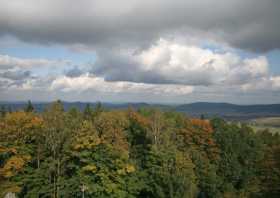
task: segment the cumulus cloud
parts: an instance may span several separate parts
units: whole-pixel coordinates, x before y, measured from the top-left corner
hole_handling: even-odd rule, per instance
[[[231,88],[248,91],[257,89],[278,90],[278,76],[271,76],[267,59],[263,56],[258,56],[254,58],[242,58],[238,55],[232,52],[219,52],[193,45],[172,40],[161,39],[150,47],[140,51],[124,49],[98,50],[98,58],[90,71],[83,70],[77,65],[62,73],[51,76],[40,76],[32,75],[33,68],[40,67],[46,67],[62,63],[68,63],[65,60],[55,61],[47,59],[24,59],[8,56],[3,56],[1,63],[10,68],[0,71],[0,82],[2,89],[13,90],[47,90],[50,92],[65,92],[80,93],[90,91],[101,93],[128,94],[136,94],[171,95],[178,96],[187,95],[202,90],[207,91],[202,87],[216,87]],[[32,70],[25,70],[28,68]]]
[[[74,5],[78,2],[71,0],[42,0],[39,4],[37,0],[26,0],[24,1],[12,0],[0,2],[0,35],[11,35],[25,41],[47,44],[57,43],[71,45],[81,44],[95,46],[124,46],[128,45],[139,46],[149,46],[152,42],[162,36],[176,33],[180,33],[184,35],[193,32],[202,38],[218,40],[239,48],[257,51],[266,51],[279,48],[280,38],[280,21],[279,23],[280,14],[279,9],[280,5],[280,1],[274,0],[228,0],[225,2],[218,0],[199,0],[195,1],[181,0],[151,0],[147,1],[139,0],[121,0],[114,2],[107,0],[83,0],[79,1],[79,6]]]
[[[242,84],[242,90],[247,91],[279,91],[280,89],[280,76],[272,76],[268,78],[263,78],[258,81],[256,81],[244,84],[243,86]]]
[[[69,60],[58,60],[42,59],[30,58],[32,59],[24,58],[20,58],[7,55],[0,55],[0,87],[1,91],[5,90],[18,89],[35,89],[39,83],[41,88],[43,82],[47,79],[51,78],[50,76],[44,77],[40,77],[34,74],[34,70],[44,70],[49,71],[58,66],[59,67],[69,65],[71,65]],[[44,85],[45,86],[48,84]]]
[[[244,84],[260,78],[266,77],[269,73],[268,62],[264,56],[260,56],[255,58],[240,58],[237,54],[230,52],[215,52],[212,50],[202,48],[197,46],[189,45],[163,39],[160,39],[156,44],[145,50],[138,52],[132,50],[106,51],[107,52],[102,51],[98,54],[99,58],[93,67],[92,72],[97,75],[103,76],[107,81],[127,81],[147,83],[158,84],[179,84],[190,85],[207,86],[220,84],[229,85],[235,85]]]
[[[3,48],[27,44],[34,47],[38,45],[50,47],[57,46],[71,50],[71,53],[85,53],[87,57],[94,56],[94,62],[91,69],[81,66],[85,56],[73,57],[76,66],[66,60],[53,60],[41,58],[21,58],[8,55],[0,55],[0,95],[19,93],[27,95],[34,91],[47,92],[46,97],[52,93],[59,93],[63,96],[74,97],[75,93],[80,93],[82,98],[87,92],[91,96],[95,93],[114,94],[120,98],[131,96],[148,97],[152,95],[157,95],[153,100],[159,99],[163,96],[173,96],[173,100],[185,101],[185,95],[198,97],[203,96],[221,97],[224,93],[229,99],[234,91],[235,97],[241,93],[259,92],[259,98],[263,90],[270,91],[274,93],[280,90],[279,76],[273,75],[269,69],[269,62],[264,53],[276,49],[280,49],[280,1],[274,0],[228,0],[224,2],[220,0],[199,0],[195,1],[183,0],[121,0],[114,2],[107,0],[80,0],[78,7],[75,0],[40,0],[23,0],[0,1],[0,39],[4,40]],[[202,47],[206,43],[221,46],[222,50],[216,50],[210,47]],[[252,52],[250,57],[242,55],[247,50]],[[237,53],[237,48],[243,49],[241,53]]]

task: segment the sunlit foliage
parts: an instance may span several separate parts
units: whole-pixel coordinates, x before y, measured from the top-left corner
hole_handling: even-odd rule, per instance
[[[155,109],[140,109],[136,111],[131,108],[126,110],[110,111],[103,109],[100,103],[94,107],[87,105],[83,111],[73,108],[65,112],[61,101],[56,101],[42,113],[36,113],[30,101],[25,110],[7,113],[3,107],[1,112],[0,127],[0,197],[9,192],[16,193],[18,197],[100,197],[131,198],[136,197],[159,198],[213,198],[226,197],[230,198],[241,197],[280,197],[279,185],[280,179],[280,138],[277,134],[273,135],[267,131],[256,133],[249,127],[245,125],[230,124],[223,120],[219,119],[208,120],[204,119],[191,119],[182,114],[170,111],[166,112]]]

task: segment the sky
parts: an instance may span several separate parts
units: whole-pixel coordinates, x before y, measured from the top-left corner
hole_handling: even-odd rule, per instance
[[[102,0],[1,0],[0,5],[0,101],[51,101],[56,100],[93,102],[97,101],[110,102],[186,103],[202,101],[215,102],[226,102],[238,104],[263,104],[280,103],[280,0],[226,0],[198,0],[194,1],[184,0],[120,0],[116,1]]]

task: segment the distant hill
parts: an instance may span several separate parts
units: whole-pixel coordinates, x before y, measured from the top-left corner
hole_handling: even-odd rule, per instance
[[[212,116],[217,116],[229,119],[234,119],[239,120],[256,118],[261,117],[267,117],[280,116],[280,104],[258,105],[238,105],[227,103],[214,103],[202,102],[199,102],[195,103],[187,104],[176,106],[176,111],[182,112],[195,116],[204,115],[214,117]]]
[[[258,105],[239,105],[227,103],[218,103],[200,102],[195,103],[186,104],[178,105],[151,104],[145,103],[119,103],[121,104],[113,103],[102,103],[102,107],[109,109],[125,109],[131,107],[135,109],[144,108],[159,108],[165,110],[173,110],[184,113],[191,116],[198,117],[202,115],[209,117],[217,116],[222,117],[226,119],[233,120],[243,120],[256,118],[263,117],[273,117],[280,116],[280,104]],[[24,109],[26,102],[0,102],[0,106],[4,106],[8,109],[11,109],[13,111]],[[81,110],[83,110],[87,104],[89,104],[94,107],[97,103],[73,102],[67,102],[63,101],[64,106],[65,110],[69,110],[71,107],[75,107]],[[33,105],[36,111],[40,112],[44,110],[51,103],[43,102],[34,102]]]

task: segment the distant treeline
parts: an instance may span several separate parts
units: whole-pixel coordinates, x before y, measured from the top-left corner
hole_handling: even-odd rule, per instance
[[[250,127],[226,122],[220,118],[206,119],[192,119],[183,114],[173,111],[150,108],[107,110],[99,103],[94,106],[86,105],[82,111],[74,107],[66,110],[61,102],[57,101],[41,112],[35,112],[33,106],[30,102],[20,111],[9,112],[5,110],[1,112],[0,121],[0,197],[10,192],[14,193],[19,197],[82,197],[103,198],[107,197],[118,198],[234,198],[258,198],[262,197],[273,198],[280,198],[280,138],[278,134],[273,135],[268,130],[255,133]]]
[[[158,104],[138,103],[102,103],[102,106],[106,109],[114,110],[115,109],[126,109],[130,107],[135,109],[144,108],[157,108],[163,111],[175,111],[187,114],[188,115],[199,118],[202,115],[207,118],[217,117],[221,117],[227,120],[234,120],[238,121],[247,120],[263,117],[280,117],[280,104],[254,105],[238,105],[226,103],[216,103],[200,102],[195,103],[177,105]],[[99,102],[92,103],[80,102],[70,102],[62,101],[63,107],[67,111],[74,107],[82,111],[84,110],[87,105],[91,105],[93,107],[98,106]],[[7,111],[14,111],[23,110],[26,106],[26,102],[0,102],[0,108],[3,109],[3,108]],[[36,112],[42,112],[52,103],[46,102],[37,102],[32,104]]]

